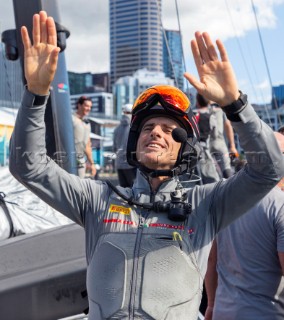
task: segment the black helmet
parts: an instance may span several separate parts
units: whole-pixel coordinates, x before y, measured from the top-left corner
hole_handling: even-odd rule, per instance
[[[278,131],[278,132],[283,134],[284,132],[284,125],[280,125],[277,131]]]
[[[197,143],[199,140],[199,129],[194,115],[190,107],[190,102],[187,96],[182,91],[175,87],[167,85],[157,85],[147,89],[139,95],[132,108],[132,117],[127,146],[127,160],[130,165],[138,167],[141,170],[147,173],[151,173],[153,176],[166,175],[170,176],[182,174],[189,171],[195,166],[198,159],[199,147],[197,149]],[[173,169],[171,170],[154,170],[147,168],[137,161],[136,152],[137,142],[143,125],[148,119],[158,116],[165,116],[173,119],[180,124],[187,134],[187,142],[183,143],[179,151],[178,157]]]

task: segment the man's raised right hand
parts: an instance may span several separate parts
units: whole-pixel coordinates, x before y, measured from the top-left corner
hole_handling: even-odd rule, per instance
[[[52,17],[47,17],[46,11],[41,11],[40,13],[33,16],[33,30],[32,34],[33,40],[32,44],[27,29],[24,25],[21,29],[22,40],[24,47],[24,62],[25,76],[27,83],[28,90],[34,94],[39,95],[48,95],[51,83],[53,80],[57,67],[58,56],[60,49],[57,45],[57,35],[54,21]]]

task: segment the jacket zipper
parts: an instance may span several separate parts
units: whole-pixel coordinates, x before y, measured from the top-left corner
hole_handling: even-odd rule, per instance
[[[136,318],[134,318],[135,306],[135,297],[137,286],[137,273],[140,247],[143,229],[143,228],[145,221],[145,217],[142,216],[142,211],[139,217],[139,223],[138,227],[137,234],[134,251],[133,260],[133,261],[132,282],[130,300],[130,319],[132,320]]]
[[[137,273],[139,258],[139,254],[142,236],[144,225],[147,218],[149,214],[149,212],[145,212],[145,214],[143,217],[143,210],[142,210],[139,217],[139,222],[136,239],[134,252],[133,261],[132,282],[130,300],[130,320],[134,320],[135,314],[135,298],[137,287]],[[151,203],[154,199],[156,192],[151,192],[150,197],[150,201]]]

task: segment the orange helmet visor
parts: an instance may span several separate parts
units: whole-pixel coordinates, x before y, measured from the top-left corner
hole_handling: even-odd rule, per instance
[[[132,110],[132,114],[134,115],[138,112],[143,110],[148,107],[149,100],[152,96],[159,95],[166,103],[170,104],[173,109],[179,114],[183,114],[187,113],[187,112],[190,107],[190,102],[187,96],[181,91],[171,86],[163,85],[165,86],[160,85],[151,87],[143,92],[143,93],[139,95],[134,104]]]

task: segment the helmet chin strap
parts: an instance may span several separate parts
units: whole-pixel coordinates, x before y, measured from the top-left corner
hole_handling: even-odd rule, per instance
[[[163,176],[174,177],[179,175],[186,171],[188,166],[187,164],[181,164],[172,169],[164,170],[158,170],[150,169],[143,165],[141,165],[138,167],[141,171],[147,175],[152,178]]]

